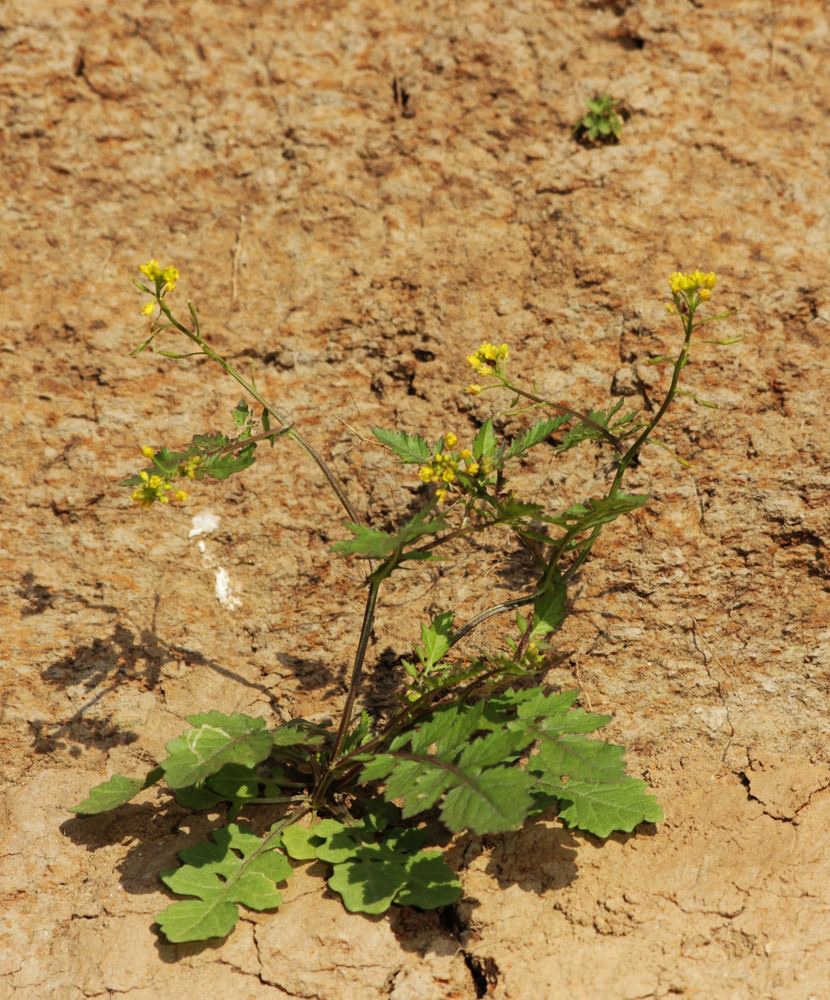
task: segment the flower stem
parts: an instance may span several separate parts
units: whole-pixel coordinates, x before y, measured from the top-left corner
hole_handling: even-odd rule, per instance
[[[204,355],[215,362],[257,401],[283,428],[282,432],[297,442],[307,453],[319,467],[343,507],[353,522],[360,524],[360,520],[345,491],[329,466],[318,452],[293,426],[285,417],[265,400],[254,386],[245,379],[220,355],[210,346],[201,334],[195,309],[190,305],[190,311],[194,321],[194,330],[189,329],[178,321],[164,302],[160,301],[161,310],[173,326],[196,344]]]

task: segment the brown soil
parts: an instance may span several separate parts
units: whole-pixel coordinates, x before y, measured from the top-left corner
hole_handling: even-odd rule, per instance
[[[830,982],[830,755],[827,744],[830,671],[827,247],[830,243],[830,11],[820,0],[644,0],[640,2],[176,2],[172,3],[6,1],[1,7],[0,361],[3,389],[3,757],[0,994],[27,1000],[82,998],[474,998],[820,998]],[[721,277],[713,304],[738,311],[718,332],[744,338],[730,348],[699,344],[685,384],[718,410],[680,398],[661,437],[693,465],[685,470],[658,448],[649,449],[628,485],[654,497],[645,511],[608,531],[572,592],[573,612],[557,643],[572,654],[547,680],[581,688],[586,705],[615,715],[608,732],[660,796],[666,823],[603,843],[542,820],[513,835],[460,839],[449,855],[463,882],[464,902],[443,917],[405,909],[380,920],[349,915],[302,869],[277,914],[246,914],[227,942],[175,948],[159,941],[151,916],[166,904],[157,873],[212,825],[149,793],[110,816],[72,819],[66,809],[111,772],[142,773],[193,712],[215,707],[281,718],[337,712],[360,615],[360,568],[328,559],[341,515],[313,465],[286,443],[223,488],[196,487],[189,509],[137,511],[116,481],[135,467],[142,443],[184,443],[192,433],[223,426],[239,392],[208,365],[126,355],[143,330],[129,275],[153,254],[183,270],[178,295],[198,301],[210,337],[294,418],[333,463],[364,514],[383,524],[414,504],[416,486],[370,438],[371,425],[467,433],[491,404],[461,396],[465,354],[481,340],[508,341],[518,369],[555,397],[600,406],[614,393],[651,407],[666,372],[645,362],[676,344],[676,328],[662,310],[667,272],[702,267]],[[390,587],[381,611],[370,675],[385,698],[394,684],[389,665],[410,647],[424,614],[453,605],[462,617],[527,584],[519,553],[504,574],[500,536]],[[607,453],[588,447],[555,469],[535,459],[514,480],[523,495],[541,494],[552,508],[588,494],[607,471]],[[589,96],[605,90],[628,102],[622,144],[584,149],[569,132]],[[217,529],[189,538],[194,514],[218,516]],[[215,592],[220,568],[231,583],[223,605]],[[395,105],[392,79],[410,96]]]

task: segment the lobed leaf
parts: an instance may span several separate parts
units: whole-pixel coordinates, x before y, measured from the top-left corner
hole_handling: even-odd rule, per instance
[[[482,458],[488,458],[492,459],[495,454],[497,446],[497,439],[494,431],[492,418],[488,418],[482,425],[477,433],[472,445],[472,450],[475,460],[480,462]]]
[[[419,435],[396,431],[377,428],[372,428],[373,434],[384,444],[388,447],[401,459],[404,464],[425,464],[430,462],[432,453],[428,442]]]
[[[584,504],[575,504],[560,514],[547,519],[551,523],[555,524],[569,531],[573,535],[581,534],[598,526],[612,521],[623,514],[632,512],[646,504],[649,499],[649,495],[630,495],[619,493],[614,496],[589,500]]]
[[[155,917],[167,939],[174,943],[205,940],[209,938],[227,936],[238,921],[238,903],[258,911],[278,907],[283,900],[275,884],[288,878],[293,869],[283,854],[275,850],[278,842],[276,838],[270,843],[244,831],[234,823],[212,832],[212,841],[184,849],[178,854],[185,863],[182,867],[164,872],[160,878],[177,894],[198,897],[193,900],[173,903]]]
[[[632,777],[627,777],[621,781],[606,784],[571,781],[554,792],[565,805],[558,815],[569,827],[584,830],[605,839],[614,831],[631,832],[641,822],[659,823],[664,817],[663,810],[652,795],[646,794],[646,782]]]
[[[544,638],[561,625],[565,618],[566,587],[561,577],[553,581],[548,589],[537,596],[534,602],[530,637],[530,641],[537,641]]]
[[[450,647],[450,642],[454,617],[454,611],[444,611],[434,617],[430,625],[421,627],[422,647],[416,647],[417,655],[424,669],[428,671],[444,658]]]
[[[431,517],[429,508],[414,515],[397,533],[392,534],[347,521],[346,526],[353,534],[354,538],[339,542],[332,546],[332,550],[343,555],[354,555],[375,559],[386,559],[395,554],[402,552],[404,548],[425,535],[437,533],[445,527],[444,518],[439,515]]]
[[[472,706],[452,706],[437,710],[417,729],[404,734],[392,742],[389,752],[377,755],[366,764],[361,775],[361,781],[384,780],[384,796],[390,800],[403,800],[403,817],[412,816],[441,802],[441,819],[454,833],[468,827],[478,833],[494,833],[518,828],[531,807],[534,779],[525,772],[509,766],[534,737],[523,731],[503,728],[470,742],[470,738],[481,726],[486,703],[480,702]],[[408,751],[399,749],[408,743],[412,746]]]
[[[557,453],[565,452],[586,440],[605,440],[604,436],[596,425],[609,429],[618,429],[626,425],[636,416],[636,412],[631,412],[619,420],[611,428],[611,420],[617,413],[623,405],[623,400],[621,399],[608,410],[590,410],[587,415],[592,419],[594,425],[585,422],[581,422],[569,429],[556,449]],[[590,137],[595,139],[595,135]]]
[[[256,443],[244,444],[244,439],[233,441],[226,435],[219,433],[210,434],[194,435],[189,446],[184,451],[171,451],[164,447],[157,450],[153,458],[153,463],[142,470],[149,475],[160,474],[169,479],[182,475],[182,466],[191,458],[198,457],[203,460],[194,470],[195,478],[200,479],[207,477],[222,480],[254,464]],[[137,474],[122,481],[121,486],[139,486],[142,482],[141,476]],[[232,445],[238,445],[237,450],[221,451]]]
[[[144,779],[131,779],[121,775],[114,775],[106,781],[92,788],[86,799],[71,807],[69,811],[84,815],[94,815],[114,809],[124,804],[141,792],[159,781],[164,773],[162,767],[156,767],[149,771]]]
[[[547,418],[533,425],[519,437],[513,440],[508,450],[506,457],[508,459],[519,456],[537,444],[545,440],[553,433],[573,418],[570,414],[563,414],[553,418]]]
[[[234,763],[252,767],[267,757],[273,745],[273,735],[265,729],[265,720],[241,714],[227,715],[214,711],[190,716],[186,719],[194,727],[168,743],[166,748],[170,756],[161,763],[167,783],[174,789],[197,784],[229,763]]]
[[[421,850],[427,834],[421,829],[388,828],[387,823],[400,818],[400,810],[389,802],[375,801],[368,804],[366,815],[347,824],[327,818],[309,827],[292,826],[283,831],[282,842],[290,856],[298,860],[320,860],[332,865],[333,871],[328,880],[329,887],[340,895],[349,911],[377,914],[384,912],[394,903],[430,908],[446,905],[458,899],[462,893],[460,883],[439,852]]]

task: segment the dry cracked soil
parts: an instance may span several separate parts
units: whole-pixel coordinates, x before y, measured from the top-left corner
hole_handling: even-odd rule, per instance
[[[824,0],[622,0],[618,2],[366,0],[135,3],[7,0],[0,4],[0,377],[2,381],[2,730],[0,996],[26,1000],[195,998],[389,1000],[629,1000],[666,997],[819,1000],[830,982],[829,493],[830,6]],[[380,919],[349,915],[305,866],[289,882],[279,912],[244,915],[228,940],[174,947],[159,937],[152,918],[167,902],[157,874],[218,821],[217,814],[192,815],[151,791],[110,815],[73,819],[67,808],[111,773],[143,773],[192,712],[215,708],[279,719],[337,714],[361,612],[361,567],[329,558],[328,545],[342,535],[339,510],[312,463],[285,442],[227,485],[194,487],[187,508],[136,509],[117,482],[141,461],[138,448],[225,427],[239,391],[207,364],[128,354],[144,323],[130,278],[151,255],[180,266],[179,301],[197,300],[210,339],[293,418],[336,469],[364,516],[385,525],[417,503],[419,486],[370,435],[372,425],[467,435],[495,403],[463,395],[465,355],[481,341],[509,342],[514,370],[554,397],[597,407],[616,397],[652,413],[668,371],[648,362],[676,347],[677,325],[663,310],[668,272],[699,267],[720,275],[712,305],[735,311],[710,337],[741,338],[727,346],[699,342],[661,437],[671,451],[649,447],[628,484],[652,502],[607,532],[576,580],[557,647],[568,656],[546,674],[552,687],[580,686],[582,703],[614,717],[607,731],[665,806],[666,822],[601,842],[545,817],[510,835],[457,838],[448,855],[463,884],[463,901],[441,914],[402,908]],[[364,698],[390,698],[423,616],[452,605],[463,618],[527,586],[527,563],[499,535],[390,586],[380,611]],[[521,466],[512,485],[556,508],[590,494],[607,473],[608,450],[589,446],[554,464],[552,452]],[[590,96],[606,91],[626,102],[621,143],[581,146],[570,130]]]

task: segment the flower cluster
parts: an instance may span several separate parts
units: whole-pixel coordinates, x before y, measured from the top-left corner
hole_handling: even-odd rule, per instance
[[[184,503],[188,497],[187,491],[179,489],[173,490],[171,476],[195,479],[200,465],[204,460],[203,456],[194,455],[179,463],[174,473],[167,472],[155,462],[156,454],[152,446],[146,445],[141,449],[144,456],[157,464],[158,471],[154,473],[143,469],[139,474],[141,481],[131,495],[133,502],[141,506],[152,506],[156,501],[164,504],[171,503]]]
[[[159,299],[165,295],[173,292],[180,275],[179,270],[172,265],[162,269],[157,260],[152,259],[139,267],[142,274],[155,284],[155,298]],[[142,309],[142,314],[148,316],[152,314],[155,306],[154,302],[147,302]]]
[[[496,374],[502,374],[503,364],[508,358],[508,347],[505,343],[498,346],[488,343],[484,343],[478,347],[475,353],[468,356],[467,361],[479,375],[487,377]],[[475,390],[481,391],[479,386],[470,386],[467,391],[476,394]]]
[[[165,477],[142,470],[139,474],[142,482],[131,494],[132,501],[141,506],[150,507],[157,501],[163,504],[168,504],[172,499],[172,503],[183,503],[187,498],[188,494],[183,490],[174,490],[170,496],[166,495],[173,489],[171,482]]]
[[[674,306],[668,304],[667,308],[674,313],[683,302],[693,309],[703,301],[707,301],[711,296],[711,291],[716,283],[716,275],[712,272],[705,273],[696,270],[688,274],[681,272],[675,272],[670,275],[668,281],[674,300]]]
[[[466,448],[457,452],[450,450],[439,451],[434,454],[430,463],[419,468],[419,476],[422,482],[437,485],[436,494],[439,503],[444,503],[454,484],[460,485],[463,490],[464,480],[482,474],[486,476],[491,470],[489,463],[485,459],[481,463],[476,461],[471,450]],[[459,440],[453,432],[447,432],[443,438],[444,449],[453,449]]]
[[[196,473],[198,468],[204,460],[202,456],[194,455],[179,464],[177,471],[177,475],[193,479],[196,478]]]

